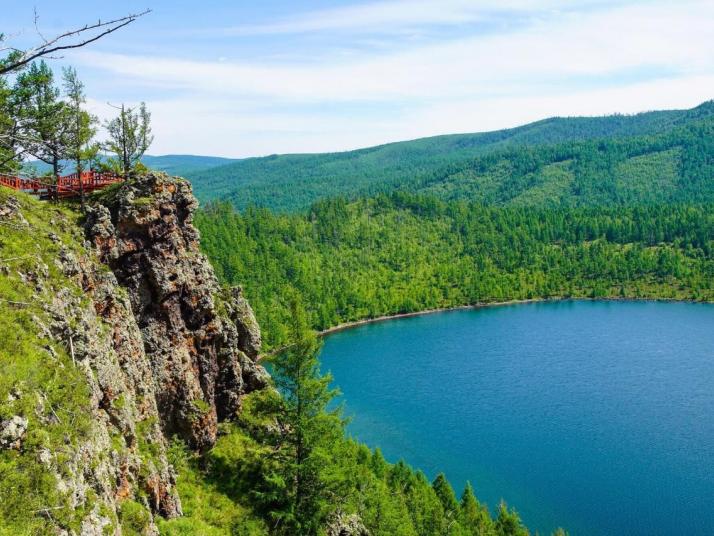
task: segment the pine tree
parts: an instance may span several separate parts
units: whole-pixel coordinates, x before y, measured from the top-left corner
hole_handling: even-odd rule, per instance
[[[501,502],[499,506],[498,516],[495,522],[495,533],[499,536],[529,536],[529,532],[523,525],[519,516],[515,510],[509,510],[504,502]]]
[[[492,533],[493,523],[487,508],[481,505],[475,495],[471,484],[467,482],[461,498],[460,507],[460,512],[461,524],[467,529],[468,533],[474,536],[485,536]]]
[[[104,145],[105,150],[116,155],[112,162],[126,178],[135,169],[153,141],[153,136],[151,132],[151,115],[142,101],[138,109],[127,107],[123,104],[119,107],[120,112],[117,117],[105,123],[106,128],[110,138]]]
[[[44,61],[33,64],[18,76],[13,93],[14,102],[19,128],[19,136],[26,151],[46,163],[52,165],[53,176],[57,177],[61,170],[61,160],[67,157],[70,140],[70,109],[60,98],[60,90],[55,86],[53,72]]]
[[[69,128],[67,157],[75,162],[76,173],[80,176],[83,171],[83,161],[93,160],[99,149],[99,145],[90,143],[96,133],[97,118],[85,110],[86,96],[84,92],[84,84],[79,80],[76,70],[72,68],[66,68],[63,72],[64,87],[67,100]],[[80,180],[80,195],[82,203],[84,202],[84,185]]]
[[[454,516],[459,510],[459,505],[452,487],[443,473],[439,473],[433,482],[432,486],[443,507],[446,516]]]
[[[271,513],[275,523],[275,531],[284,534],[299,534],[307,536],[316,534],[332,509],[329,499],[333,476],[330,472],[332,448],[340,442],[343,431],[341,408],[327,409],[336,394],[329,386],[332,377],[320,375],[317,357],[320,347],[317,337],[310,329],[304,311],[296,299],[290,304],[292,345],[271,361],[271,372],[276,387],[282,396],[279,400],[277,411],[279,425],[284,432],[281,446],[276,452],[278,471],[269,477],[282,494],[281,499]]]

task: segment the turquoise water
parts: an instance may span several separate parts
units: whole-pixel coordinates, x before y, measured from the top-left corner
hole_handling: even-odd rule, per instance
[[[380,447],[389,461],[405,460],[432,478],[442,469],[459,493],[467,479],[472,482],[480,499],[493,509],[502,497],[519,511],[530,528],[546,534],[560,524],[574,535],[714,535],[714,305],[684,303],[567,301],[464,310],[366,325],[327,337],[322,354],[323,369],[333,372],[335,384],[342,390],[353,436],[373,447]]]

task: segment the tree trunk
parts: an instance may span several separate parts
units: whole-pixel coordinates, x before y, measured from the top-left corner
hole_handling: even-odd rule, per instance
[[[56,203],[59,199],[58,189],[59,183],[59,159],[56,155],[52,157],[53,175],[53,180],[54,184],[53,191],[54,189],[53,196]]]
[[[83,180],[82,177],[82,162],[79,156],[76,161],[76,171],[78,178],[79,183],[80,199],[80,203],[82,208],[84,208],[85,197]]]

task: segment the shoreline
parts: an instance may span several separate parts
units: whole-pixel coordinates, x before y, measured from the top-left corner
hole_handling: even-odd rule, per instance
[[[642,298],[613,296],[596,298],[588,297],[559,297],[520,299],[492,302],[485,302],[473,304],[429,309],[406,313],[399,313],[347,322],[317,332],[318,336],[323,337],[342,331],[370,324],[405,318],[416,317],[445,312],[473,309],[532,303],[575,301],[624,301],[647,302],[713,303],[713,301],[688,299],[644,297]]]
[[[445,312],[490,307],[551,301],[563,301],[568,298],[531,298],[533,299],[512,300],[497,302],[486,302],[467,305],[463,305],[428,309],[420,311],[393,314],[347,322],[326,329],[318,332],[318,336],[323,337],[341,331],[369,324],[404,318],[416,317]]]
[[[712,304],[714,301],[689,299],[645,297],[641,298],[612,296],[595,298],[582,296],[584,297],[559,297],[518,299],[494,302],[484,302],[473,304],[429,309],[406,313],[399,313],[347,322],[317,332],[317,337],[325,337],[343,331],[366,325],[399,319],[423,316],[440,313],[463,310],[533,303],[576,301],[603,301],[664,302],[695,303]],[[270,357],[286,349],[289,345],[258,355],[257,362]]]

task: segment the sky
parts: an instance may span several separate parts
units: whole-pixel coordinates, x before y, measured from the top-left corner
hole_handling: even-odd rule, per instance
[[[73,64],[86,85],[92,111],[104,119],[116,112],[109,104],[146,102],[152,116],[155,139],[150,154],[195,154],[242,157],[282,153],[338,151],[439,134],[485,131],[511,127],[551,116],[597,115],[692,107],[714,97],[714,0],[386,0],[382,1],[218,0],[127,0],[119,2],[37,0],[33,3],[1,0],[3,17],[0,28],[18,46],[28,46],[38,39],[34,23],[37,12],[39,29],[46,37],[85,23],[152,9],[151,13],[109,37],[50,61],[54,69]]]

